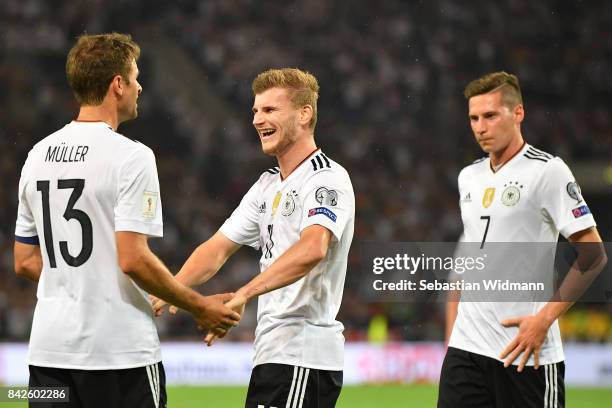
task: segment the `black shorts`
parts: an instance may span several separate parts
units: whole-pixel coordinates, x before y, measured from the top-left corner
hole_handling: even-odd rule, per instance
[[[517,365],[504,368],[503,363],[495,359],[455,348],[449,347],[442,365],[437,408],[531,408],[565,408],[564,372],[565,368],[564,362],[542,365],[537,370],[530,366],[525,366],[522,373],[517,372]]]
[[[251,374],[245,408],[283,408],[287,407],[304,408],[314,407],[321,408],[334,407],[341,391],[343,379],[343,371],[328,371],[288,365],[269,363],[255,366]]]
[[[128,369],[106,370],[82,370],[29,366],[30,375],[29,382],[29,387],[69,387],[69,403],[37,402],[28,404],[33,408],[166,408],[167,397],[165,387],[165,374],[163,366],[161,362],[147,366]]]

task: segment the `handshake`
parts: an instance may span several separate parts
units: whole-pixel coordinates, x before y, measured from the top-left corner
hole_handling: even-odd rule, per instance
[[[237,326],[243,314],[247,300],[246,296],[236,293],[224,293],[210,296],[199,296],[192,309],[188,310],[192,315],[198,324],[199,329],[208,331],[204,341],[210,347],[217,339],[225,337],[231,328]],[[161,316],[168,303],[150,294],[154,316]],[[169,305],[168,311],[173,316],[179,309],[173,305]]]

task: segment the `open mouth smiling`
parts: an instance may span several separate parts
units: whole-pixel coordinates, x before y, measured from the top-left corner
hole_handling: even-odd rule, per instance
[[[259,132],[261,137],[265,139],[273,135],[276,131],[276,129],[260,129]]]

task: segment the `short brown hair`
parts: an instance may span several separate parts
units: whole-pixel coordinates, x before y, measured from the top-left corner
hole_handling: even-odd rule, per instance
[[[523,103],[518,77],[503,71],[498,72],[490,73],[470,82],[465,88],[464,93],[465,98],[469,100],[471,97],[488,93],[494,92],[498,90],[502,90],[502,100],[505,105],[511,108]]]
[[[76,99],[81,105],[100,105],[104,99],[111,81],[116,75],[120,75],[129,83],[129,75],[132,65],[132,60],[138,60],[140,53],[140,47],[134,42],[129,34],[114,33],[94,35],[81,35],[68,54],[66,65],[66,73],[69,85],[72,89]]]
[[[275,87],[286,89],[290,91],[289,96],[292,104],[295,109],[300,108],[306,105],[312,106],[313,111],[313,115],[309,124],[311,129],[315,128],[317,120],[317,105],[319,86],[316,78],[311,73],[300,70],[296,68],[284,68],[280,69],[270,69],[259,74],[254,80],[252,85],[253,94],[256,95]]]

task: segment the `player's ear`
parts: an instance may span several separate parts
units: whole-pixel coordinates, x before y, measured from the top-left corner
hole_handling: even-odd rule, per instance
[[[309,125],[311,120],[313,116],[313,109],[311,105],[305,105],[300,109],[299,120],[300,124],[303,125]]]
[[[123,89],[125,85],[124,79],[119,75],[115,75],[112,79],[110,84],[109,86],[109,90],[118,95],[121,96],[123,95]]]
[[[516,123],[520,123],[523,121],[524,117],[524,109],[522,104],[518,104],[514,107],[513,112]]]

